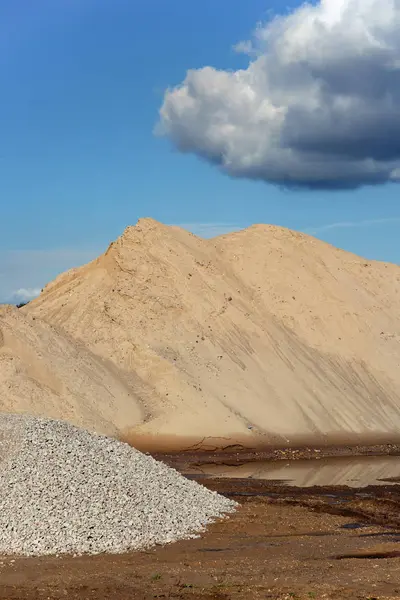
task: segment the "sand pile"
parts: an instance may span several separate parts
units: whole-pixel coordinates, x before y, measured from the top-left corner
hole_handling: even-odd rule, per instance
[[[202,240],[181,229],[145,219],[129,229],[96,261],[63,275],[47,286],[39,298],[21,310],[26,315],[47,322],[92,354],[113,364],[113,373],[130,395],[114,413],[120,435],[129,436],[137,444],[148,444],[150,435],[160,447],[174,439],[178,445],[228,446],[237,443],[248,445],[275,443],[359,441],[387,441],[400,438],[400,268],[394,265],[367,261],[308,236],[277,227],[257,225],[243,231],[210,240]],[[60,403],[58,416],[64,417]],[[105,397],[98,404],[107,405]]]
[[[135,397],[134,391],[123,382],[111,363],[95,355],[82,345],[43,321],[10,306],[0,307],[0,410],[18,413],[28,413],[56,418],[61,417],[74,423],[102,433],[117,435],[121,427],[125,426],[126,420],[140,423],[143,417],[139,402]]]
[[[0,419],[0,432],[4,439],[13,440],[12,450],[0,465],[0,554],[22,554],[26,555],[99,553],[103,552],[118,553],[192,537],[216,518],[235,510],[235,503],[183,477],[173,469],[113,439],[96,435],[62,422],[23,416],[1,414]]]

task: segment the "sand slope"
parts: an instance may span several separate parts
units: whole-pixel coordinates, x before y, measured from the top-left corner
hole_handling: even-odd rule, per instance
[[[8,412],[25,413],[55,418],[61,417],[75,424],[87,427],[100,433],[117,434],[126,421],[140,422],[142,418],[141,408],[132,391],[122,383],[111,364],[94,355],[80,344],[75,342],[49,325],[11,306],[0,307],[0,410]]]
[[[122,383],[134,396],[120,401],[121,411],[114,411],[116,425],[122,435],[155,435],[159,442],[172,434],[214,445],[267,443],[308,439],[331,442],[343,439],[376,440],[400,439],[400,321],[400,267],[393,265],[367,261],[308,236],[274,226],[256,225],[244,231],[205,241],[179,228],[165,226],[150,219],[141,219],[135,227],[129,227],[104,255],[90,264],[64,274],[47,286],[41,296],[22,310],[25,314],[38,317],[62,330],[97,356],[111,360]],[[142,417],[138,425],[138,399]]]

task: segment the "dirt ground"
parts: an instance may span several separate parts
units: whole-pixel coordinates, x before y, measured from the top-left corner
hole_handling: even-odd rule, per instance
[[[224,521],[216,522],[202,537],[147,551],[117,556],[26,558],[0,558],[0,600],[62,599],[81,600],[85,599],[148,600],[157,598],[189,600],[316,599],[400,599],[400,486],[370,488],[363,490],[320,488],[302,490],[259,481],[210,479],[204,482],[207,486],[237,499],[242,504],[236,514]]]

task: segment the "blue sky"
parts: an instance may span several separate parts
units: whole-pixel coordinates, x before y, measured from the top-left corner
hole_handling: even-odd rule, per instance
[[[61,271],[86,261],[105,249],[109,242],[140,217],[150,216],[165,223],[182,224],[206,236],[260,222],[277,224],[311,233],[336,245],[371,258],[400,263],[400,207],[397,182],[338,191],[308,187],[283,189],[265,180],[230,176],[196,156],[197,150],[182,154],[170,138],[153,135],[166,89],[184,82],[188,70],[208,66],[227,71],[248,68],[249,56],[235,52],[232,46],[250,38],[257,24],[282,11],[282,3],[257,0],[204,0],[200,2],[149,0],[145,2],[125,0],[2,0],[0,7],[0,189],[1,209],[0,232],[0,302],[23,298],[24,291],[39,288]],[[286,11],[294,11],[301,3],[290,2]]]

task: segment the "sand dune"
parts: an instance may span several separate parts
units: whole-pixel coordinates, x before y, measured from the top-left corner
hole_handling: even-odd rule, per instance
[[[92,426],[105,422],[140,446],[152,443],[161,447],[168,442],[179,445],[202,444],[209,447],[240,443],[246,445],[310,441],[317,442],[394,440],[400,438],[400,321],[400,267],[369,261],[337,249],[314,238],[279,227],[261,225],[210,240],[201,239],[177,227],[168,227],[150,219],[142,219],[109,247],[106,253],[90,264],[62,275],[46,287],[40,297],[21,310],[32,331],[47,331],[45,323],[58,329],[52,335],[67,336],[63,344],[72,349],[62,364],[75,359],[77,370],[82,356],[89,356],[95,370],[93,394],[87,392]],[[66,410],[59,393],[43,385],[43,397],[51,396],[51,402],[35,400],[34,404],[51,416],[70,418],[81,412],[81,385],[64,384],[71,367],[54,367],[49,354],[43,351],[41,362],[49,371],[49,382],[56,378],[67,388],[72,409]],[[16,389],[2,402],[26,410],[32,401]],[[100,394],[102,377],[109,377],[124,393]],[[29,376],[25,368],[17,384],[24,390]],[[32,348],[37,349],[39,341],[31,339]],[[85,382],[93,377],[86,368]],[[96,373],[102,364],[102,376]]]

